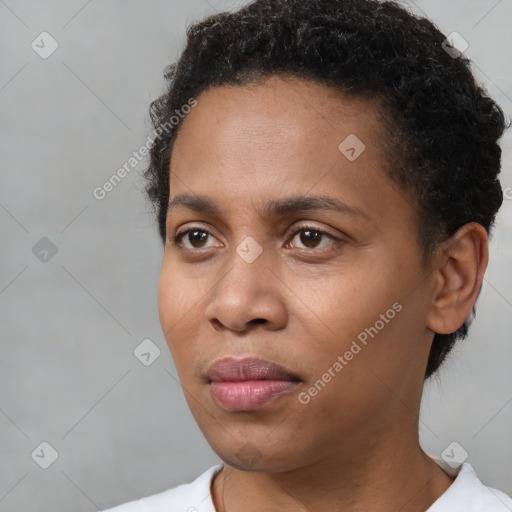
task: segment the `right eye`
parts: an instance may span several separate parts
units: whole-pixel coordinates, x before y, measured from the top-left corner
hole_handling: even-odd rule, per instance
[[[214,236],[211,233],[202,228],[192,227],[175,235],[173,238],[173,244],[180,249],[191,250],[209,248],[202,245],[206,240],[207,242],[209,236]],[[187,241],[191,245],[187,247],[186,245]]]

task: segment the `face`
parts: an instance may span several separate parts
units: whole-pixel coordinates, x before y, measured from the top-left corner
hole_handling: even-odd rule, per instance
[[[240,87],[222,86],[203,91],[194,110],[183,120],[173,150],[170,168],[170,205],[158,296],[161,324],[193,416],[215,452],[233,467],[263,471],[284,471],[363,450],[369,439],[391,436],[408,425],[414,428],[431,338],[426,323],[430,285],[417,240],[415,209],[410,198],[385,175],[384,131],[377,105],[367,100],[348,98],[325,86],[311,82],[274,76],[259,83]]]

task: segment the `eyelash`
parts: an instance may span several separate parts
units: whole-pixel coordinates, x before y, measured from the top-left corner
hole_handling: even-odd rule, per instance
[[[192,227],[180,233],[179,233],[172,238],[173,245],[178,248],[189,251],[199,251],[202,249],[184,249],[181,244],[181,240],[188,234],[193,231],[200,231],[208,234],[213,236],[210,232],[202,228],[198,227]],[[292,240],[299,232],[310,230],[325,236],[330,239],[336,244],[341,242],[342,240],[325,231],[312,226],[305,225],[295,230],[289,235]],[[300,248],[306,251],[310,251],[319,250],[315,248],[311,249],[305,248]]]

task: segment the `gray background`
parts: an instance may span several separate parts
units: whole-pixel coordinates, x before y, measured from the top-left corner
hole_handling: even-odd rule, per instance
[[[147,108],[163,87],[162,68],[176,58],[184,40],[186,25],[216,11],[233,8],[244,2],[214,0],[90,1],[0,0],[0,114],[2,119],[0,209],[1,251],[0,280],[0,511],[92,511],[157,492],[193,478],[218,461],[202,437],[187,408],[157,317],[156,290],[162,248],[142,193],[141,163],[101,202],[92,195],[145,141],[150,131]],[[436,457],[454,440],[464,448],[482,481],[512,494],[512,352],[510,346],[512,323],[512,137],[509,132],[503,140],[503,184],[507,194],[491,246],[491,259],[470,338],[458,348],[439,379],[426,386],[420,425],[422,445]],[[473,61],[476,74],[512,118],[511,1],[419,0],[410,7],[431,17],[445,34],[456,30],[470,43],[466,53]],[[135,347],[147,337],[161,350],[161,356],[146,368],[133,354]],[[48,59],[42,59],[30,46],[42,31],[48,31],[60,46]],[[43,440],[58,450],[58,459],[45,471],[30,456]],[[44,264],[31,250],[43,236],[55,243],[58,252]]]

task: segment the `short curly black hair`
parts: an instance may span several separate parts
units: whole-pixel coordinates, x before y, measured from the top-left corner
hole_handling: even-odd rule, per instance
[[[470,68],[470,60],[446,46],[446,38],[430,20],[415,15],[393,1],[363,0],[255,0],[235,12],[226,12],[213,15],[187,28],[187,43],[178,61],[166,68],[167,91],[151,104],[150,115],[157,134],[150,151],[150,163],[144,174],[147,180],[147,194],[154,207],[162,240],[165,245],[167,208],[169,197],[169,167],[172,149],[183,115],[175,115],[208,88],[224,85],[245,85],[273,75],[290,76],[322,83],[353,97],[377,100],[381,107],[387,135],[388,176],[414,197],[418,212],[418,240],[424,256],[428,258],[436,244],[454,233],[467,222],[478,222],[490,233],[504,197],[499,180],[501,150],[497,142],[505,130],[505,119],[501,109],[476,82]],[[467,320],[455,333],[435,334],[426,369],[425,380],[435,373],[457,340],[467,337],[468,324]]]

